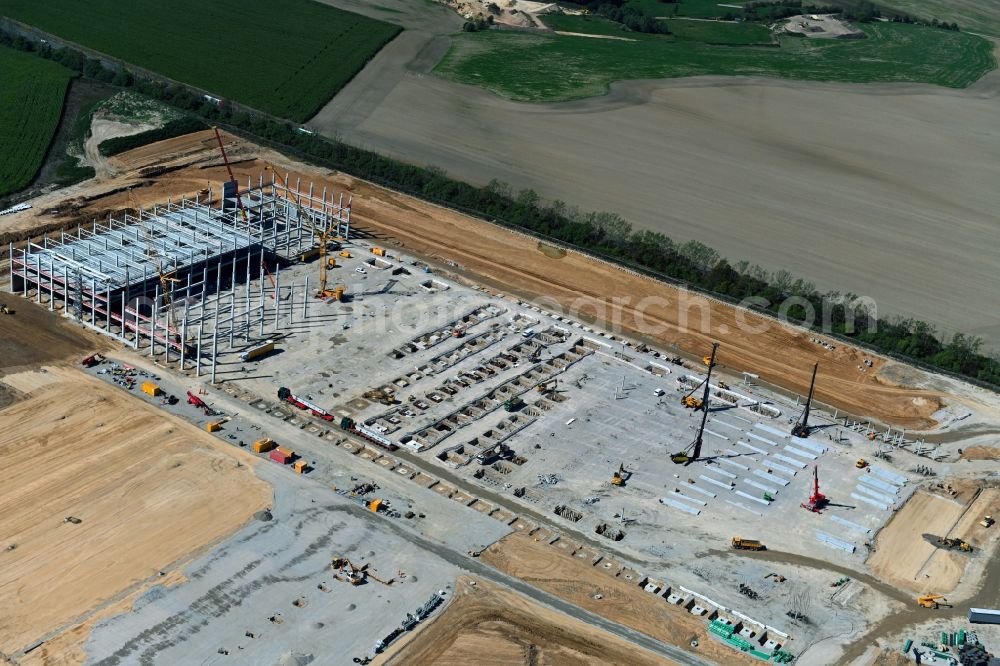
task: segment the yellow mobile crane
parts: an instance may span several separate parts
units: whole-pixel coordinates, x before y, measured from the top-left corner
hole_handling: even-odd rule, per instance
[[[713,343],[708,365],[708,372],[704,384],[704,390],[699,407],[703,414],[700,426],[694,441],[684,449],[670,456],[672,463],[688,465],[700,458],[703,441],[703,434],[709,411],[709,402],[710,382],[712,370],[716,366],[715,359],[719,343]]]
[[[295,199],[289,198],[288,200],[296,209],[301,219],[313,233],[319,245],[320,281],[319,288],[316,293],[316,297],[322,299],[333,298],[340,302],[344,296],[345,288],[341,286],[331,289],[327,288],[328,281],[327,274],[328,269],[336,266],[335,259],[327,259],[327,252],[330,241],[342,241],[345,240],[313,224],[311,215]],[[282,177],[274,166],[268,163],[264,170],[270,170],[276,178],[280,180],[283,186],[287,188],[287,181]]]

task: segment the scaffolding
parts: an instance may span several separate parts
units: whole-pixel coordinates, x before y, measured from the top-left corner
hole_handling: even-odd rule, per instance
[[[248,183],[241,196],[245,217],[232,198],[213,201],[213,191],[145,209],[131,210],[77,228],[74,234],[60,233],[17,248],[9,246],[11,291],[55,309],[58,298],[67,314],[84,325],[138,349],[148,344],[150,357],[162,353],[164,362],[178,361],[182,370],[191,364],[200,376],[203,364],[210,365],[214,383],[219,334],[234,344],[237,336],[249,341],[255,329],[263,336],[266,324],[276,328],[282,315],[294,322],[297,298],[301,298],[301,317],[308,316],[309,284],[280,286],[280,269],[314,247],[317,229],[346,240],[350,235],[351,199],[329,196],[325,187],[318,197],[311,184],[306,191],[277,183],[273,174],[269,182]],[[203,348],[206,330],[211,337],[211,352]]]

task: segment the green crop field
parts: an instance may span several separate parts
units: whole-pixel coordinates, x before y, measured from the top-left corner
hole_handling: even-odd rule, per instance
[[[569,36],[495,32],[466,33],[456,37],[451,49],[435,70],[439,75],[487,88],[512,99],[531,101],[555,101],[582,98],[606,93],[610,83],[617,80],[683,77],[701,75],[761,76],[823,81],[872,82],[919,82],[957,88],[966,87],[996,67],[992,44],[979,36],[922,26],[888,23],[861,24],[867,40],[814,40],[798,37],[778,37],[779,47],[719,46],[662,39],[641,40],[633,42]]]
[[[55,63],[0,46],[0,71],[2,78],[0,89],[0,196],[23,189],[32,181],[40,168],[59,123],[68,84],[73,76],[71,71]]]
[[[589,15],[574,15],[548,14],[541,17],[546,26],[558,31],[611,36],[634,40],[646,40],[655,39],[671,41],[698,42],[713,44],[731,44],[735,45],[766,44],[774,41],[771,31],[766,27],[757,23],[675,19],[666,19],[671,35],[657,35],[634,32],[622,25],[599,16]]]
[[[398,26],[307,0],[283,0],[279,4],[262,0],[173,0],[166,2],[159,0],[45,0],[3,0],[0,13],[76,43],[277,116],[301,122],[309,118],[341,89],[376,53],[402,29]]]
[[[676,19],[671,19],[666,21],[670,30],[676,41],[686,41],[713,44],[747,45],[754,44],[767,44],[775,41],[770,30],[760,23],[711,21]]]
[[[927,20],[936,19],[940,21],[955,22],[964,30],[1000,37],[1000,4],[994,0],[887,0],[883,5]]]
[[[630,30],[620,23],[595,15],[580,15],[546,14],[540,17],[545,25],[557,31],[613,36],[636,40],[641,39],[655,39],[661,36],[634,32]]]

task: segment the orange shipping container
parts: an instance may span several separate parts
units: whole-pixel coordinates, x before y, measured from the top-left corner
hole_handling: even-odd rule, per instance
[[[142,383],[142,391],[148,395],[155,397],[160,395],[162,391],[159,386],[152,382],[147,381]]]
[[[274,441],[269,438],[265,438],[254,442],[253,447],[254,452],[259,453],[264,453],[269,451],[273,449],[275,445]]]
[[[302,460],[298,460],[294,465],[294,470],[296,473],[303,474],[308,470],[308,466],[306,462]]]
[[[294,451],[282,446],[278,446],[277,451],[288,457],[294,457],[295,455]]]
[[[216,432],[221,430],[221,422],[211,422],[206,425],[206,430],[211,433]]]

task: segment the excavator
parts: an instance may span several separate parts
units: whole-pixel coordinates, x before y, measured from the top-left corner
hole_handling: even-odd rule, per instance
[[[536,388],[537,392],[543,395],[547,395],[556,392],[558,387],[558,379],[554,379],[549,381],[538,384]]]
[[[792,428],[791,433],[794,437],[807,438],[811,432],[811,428],[808,424],[808,419],[810,414],[811,402],[813,398],[816,375],[818,367],[818,363],[816,363],[813,370],[811,382],[807,400],[801,417]]]
[[[710,381],[712,370],[715,365],[715,359],[719,343],[713,343],[708,365],[708,373],[704,382],[704,391],[698,409],[702,410],[703,414],[700,426],[695,439],[690,445],[680,452],[671,455],[671,461],[676,464],[688,465],[700,458],[704,430],[707,420],[709,409],[709,401]]]
[[[331,568],[338,572],[334,576],[337,580],[349,582],[352,585],[356,586],[365,583],[369,578],[384,585],[389,586],[394,582],[394,579],[385,580],[378,577],[369,571],[369,564],[367,563],[359,567],[352,563],[348,558],[337,555],[332,557]]]
[[[921,607],[931,609],[937,609],[942,605],[946,605],[950,607],[950,604],[946,604],[947,600],[943,595],[937,594],[929,594],[927,595],[923,595],[917,598],[917,602]]]
[[[621,487],[625,486],[625,482],[631,477],[631,472],[624,469],[624,464],[620,464],[619,469],[612,474],[611,483],[614,486]]]
[[[367,391],[363,395],[364,398],[369,400],[378,402],[385,405],[391,405],[395,404],[395,396],[393,392],[389,390],[378,388]]]

